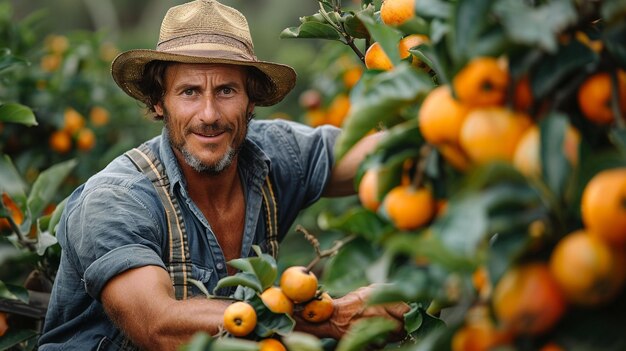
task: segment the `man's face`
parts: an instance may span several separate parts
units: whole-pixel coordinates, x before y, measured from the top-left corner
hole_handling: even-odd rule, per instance
[[[165,94],[161,104],[155,106],[156,112],[164,116],[165,125],[173,148],[180,162],[184,162],[199,172],[217,174],[229,167],[235,158],[246,136],[248,116],[254,110],[254,104],[249,101],[246,89],[246,70],[238,66],[218,64],[175,64],[168,67],[165,73]]]

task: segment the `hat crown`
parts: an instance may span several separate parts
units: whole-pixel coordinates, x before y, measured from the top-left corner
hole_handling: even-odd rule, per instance
[[[213,38],[209,41],[215,41],[215,37],[222,37],[226,41],[234,39],[244,45],[246,52],[253,56],[253,45],[247,21],[245,17],[237,10],[233,8],[222,4],[214,0],[198,0],[173,7],[168,10],[162,22],[157,50],[165,48],[170,49],[177,46],[177,42],[185,42],[184,38],[202,36],[209,38]]]

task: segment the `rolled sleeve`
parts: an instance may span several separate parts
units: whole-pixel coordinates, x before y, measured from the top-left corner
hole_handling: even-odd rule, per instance
[[[107,253],[95,261],[85,270],[84,277],[85,288],[88,294],[97,300],[100,300],[100,295],[105,285],[110,279],[119,274],[130,269],[151,265],[166,268],[161,258],[151,249],[143,245],[133,244],[117,248]]]

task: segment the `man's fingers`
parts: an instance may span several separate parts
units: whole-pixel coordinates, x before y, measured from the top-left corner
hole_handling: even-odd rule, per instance
[[[389,315],[399,320],[403,321],[404,315],[405,314],[410,311],[410,306],[404,302],[400,302],[400,303],[389,304],[385,305],[385,309]]]

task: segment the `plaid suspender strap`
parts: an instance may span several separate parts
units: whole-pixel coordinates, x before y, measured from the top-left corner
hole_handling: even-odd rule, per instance
[[[265,180],[262,187],[263,205],[266,216],[266,231],[269,253],[275,258],[277,258],[279,246],[278,237],[278,211],[277,204],[272,186],[268,175]]]
[[[145,143],[138,147],[126,152],[126,156],[133,162],[137,169],[143,172],[151,181],[165,209],[169,245],[169,262],[167,262],[167,266],[175,291],[175,296],[177,300],[188,299],[188,281],[191,277],[191,264],[185,227],[180,208],[175,196],[170,193],[169,181],[161,163],[149,149]]]

